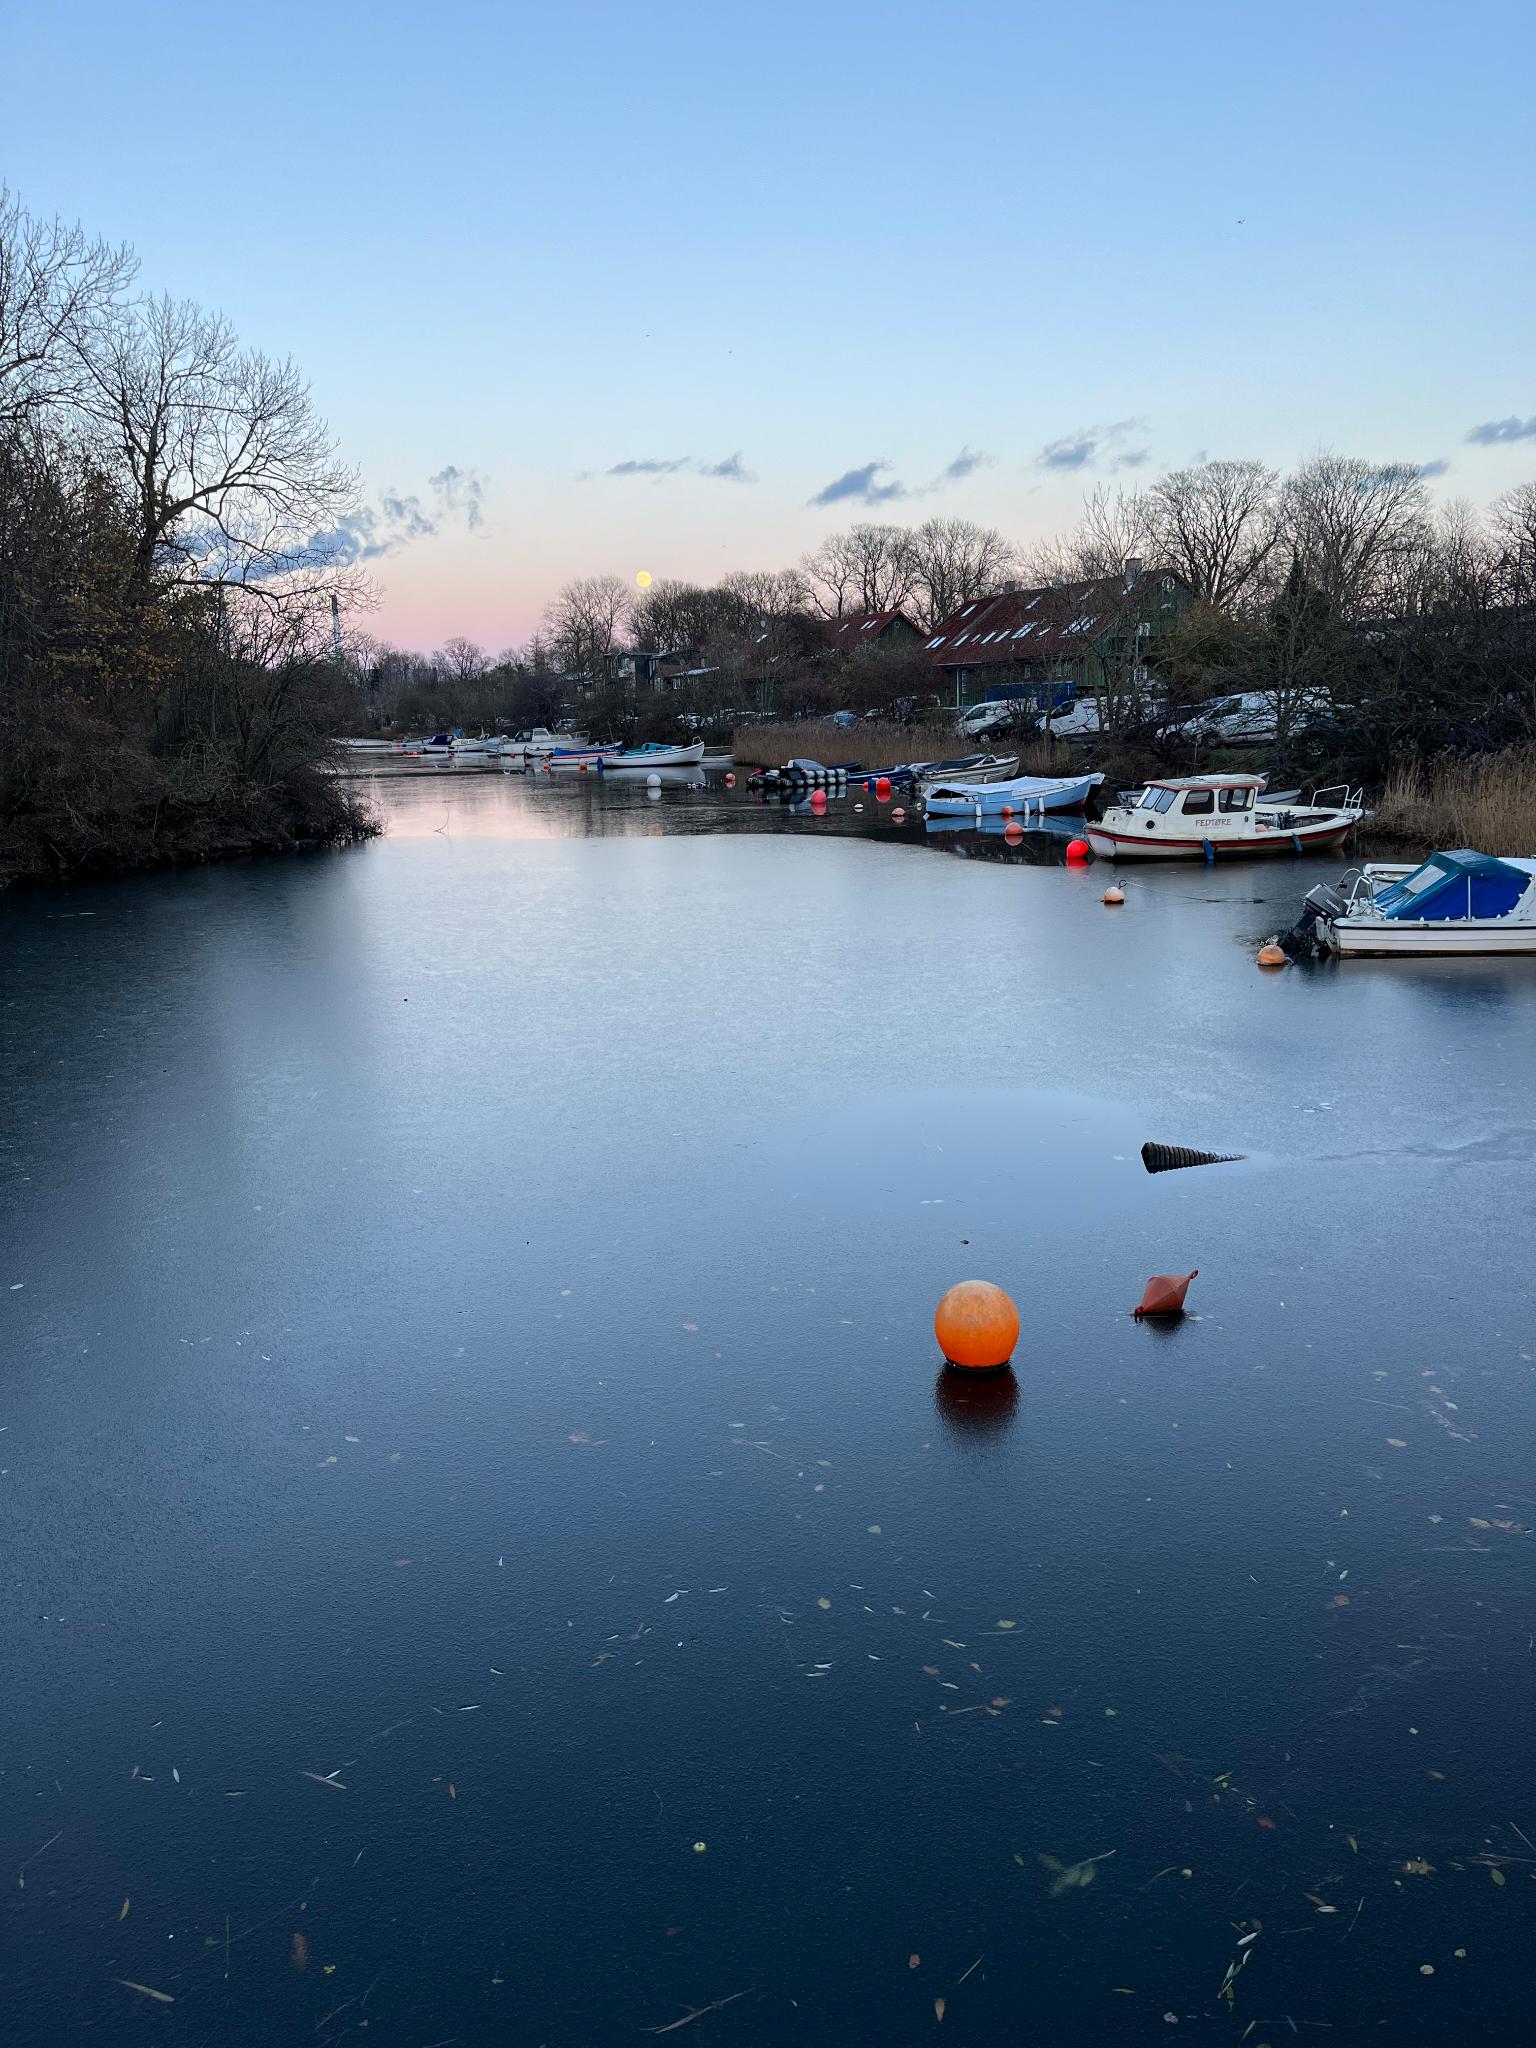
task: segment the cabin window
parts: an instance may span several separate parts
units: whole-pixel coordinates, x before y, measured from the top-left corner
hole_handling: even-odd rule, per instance
[[[1175,800],[1176,794],[1174,790],[1165,788],[1148,791],[1144,806],[1160,813],[1165,812],[1170,808]]]
[[[1245,811],[1253,805],[1255,791],[1251,788],[1225,788],[1220,795],[1220,809],[1224,812],[1238,812]]]
[[[1184,815],[1201,815],[1213,813],[1215,805],[1215,798],[1213,790],[1190,790],[1185,794],[1182,809]]]

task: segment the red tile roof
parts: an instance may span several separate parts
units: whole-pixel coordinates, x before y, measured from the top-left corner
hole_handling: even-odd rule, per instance
[[[850,650],[857,645],[880,638],[892,623],[898,621],[908,626],[914,634],[920,634],[920,630],[899,607],[882,611],[851,613],[828,619],[823,622],[823,632],[829,644],[840,650]]]
[[[937,666],[978,666],[1071,659],[1081,654],[1102,632],[1133,621],[1155,620],[1160,610],[1172,611],[1176,602],[1173,591],[1162,586],[1174,580],[1157,571],[1142,571],[1129,583],[1119,574],[1071,584],[1003,593],[974,601],[939,622],[923,644]]]

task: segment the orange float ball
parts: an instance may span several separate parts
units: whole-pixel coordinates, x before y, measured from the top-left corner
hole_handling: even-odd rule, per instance
[[[1011,819],[1014,815],[1012,805],[1004,805],[1001,810],[1001,816],[1005,819]]]
[[[988,1370],[1006,1365],[1011,1358],[1019,1335],[1019,1315],[1016,1305],[1003,1289],[987,1281],[967,1280],[952,1286],[939,1302],[934,1319],[935,1334],[945,1358],[951,1365],[972,1370]]]
[[[882,775],[876,779],[875,792],[878,800],[883,802],[889,800],[892,792],[892,786],[888,777]]]
[[[1090,843],[1081,838],[1074,838],[1068,844],[1066,851],[1066,856],[1069,861],[1084,861],[1089,857],[1091,850]]]

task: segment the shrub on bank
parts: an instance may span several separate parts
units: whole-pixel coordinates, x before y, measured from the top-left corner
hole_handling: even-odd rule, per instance
[[[162,758],[102,720],[84,717],[52,719],[47,725],[9,718],[0,721],[0,887],[19,880],[59,880],[110,872],[200,863],[260,851],[281,851],[301,843],[336,845],[373,835],[380,828],[355,790],[306,760],[263,782],[241,774],[235,752],[204,742]]]

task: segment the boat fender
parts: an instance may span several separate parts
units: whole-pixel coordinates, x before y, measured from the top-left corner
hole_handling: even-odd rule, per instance
[[[1188,1276],[1154,1275],[1148,1282],[1141,1302],[1133,1312],[1134,1318],[1139,1320],[1147,1316],[1174,1316],[1183,1314],[1185,1298],[1189,1286],[1199,1269],[1192,1269]]]
[[[1303,849],[1299,834],[1293,831],[1291,835],[1292,843],[1294,852],[1299,855],[1303,852]]]
[[[1235,1163],[1242,1155],[1221,1155],[1194,1148],[1149,1141],[1141,1147],[1141,1156],[1145,1169],[1149,1174],[1215,1163]]]
[[[1202,838],[1201,842],[1206,863],[1213,864],[1216,858],[1214,846],[1208,838]]]

